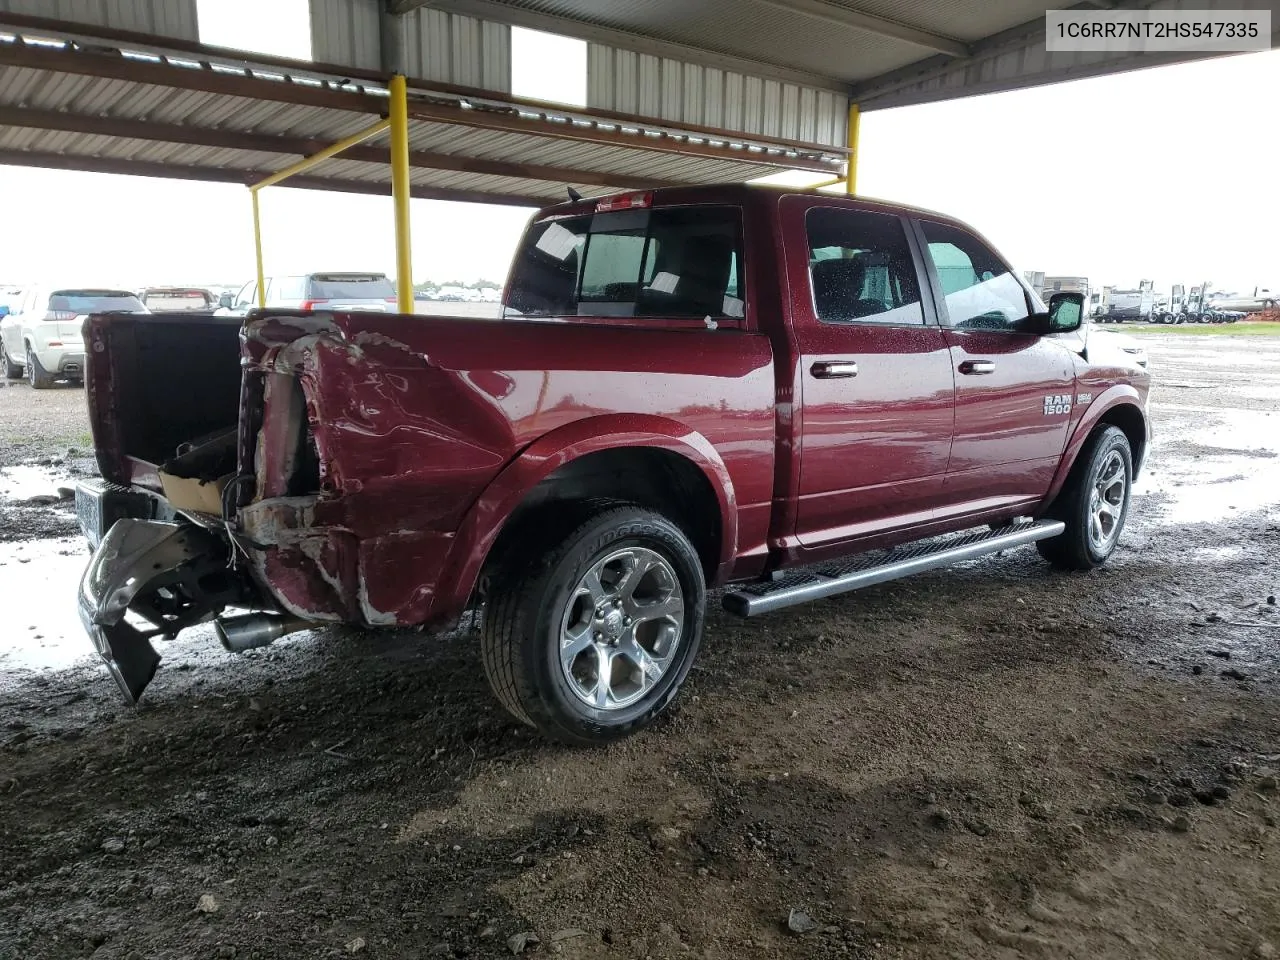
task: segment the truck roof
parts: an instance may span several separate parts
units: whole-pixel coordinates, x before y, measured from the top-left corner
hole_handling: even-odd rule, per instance
[[[652,190],[621,191],[617,193],[547,206],[538,211],[534,218],[541,219],[550,216],[582,215],[594,212],[599,204],[650,194],[652,206],[699,204],[734,204],[746,206],[761,203],[772,203],[784,196],[793,195],[821,196],[836,203],[855,202],[861,206],[875,208],[888,213],[923,217],[972,228],[953,217],[933,210],[880,199],[823,192],[815,188],[782,187],[774,184],[733,182],[717,184],[656,188]]]

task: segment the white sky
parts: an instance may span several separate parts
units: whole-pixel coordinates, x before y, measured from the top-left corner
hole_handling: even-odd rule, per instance
[[[944,211],[969,221],[1019,267],[1125,285],[1152,278],[1159,292],[1171,283],[1210,280],[1220,289],[1280,285],[1280,131],[1274,107],[1280,87],[1280,52],[1272,51],[914,108],[866,113],[861,124],[860,192]],[[238,283],[254,270],[249,197],[244,187],[0,166],[4,227],[0,231],[0,284],[75,273],[96,284]],[[394,271],[391,202],[385,198],[273,188],[262,193],[267,273],[341,269]],[[414,279],[442,281],[502,277],[529,210],[413,200]],[[284,56],[309,57],[305,0],[198,0],[202,37],[206,42],[254,47]],[[584,95],[585,47],[572,41],[517,30],[512,64],[515,93],[581,104]]]

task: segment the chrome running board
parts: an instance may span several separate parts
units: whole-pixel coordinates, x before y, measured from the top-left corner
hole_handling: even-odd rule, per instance
[[[737,588],[723,597],[724,610],[741,617],[752,617],[809,601],[829,597],[1021,546],[1059,535],[1066,529],[1062,521],[1040,520],[967,535],[918,542],[829,564],[789,572],[777,581],[755,583]]]

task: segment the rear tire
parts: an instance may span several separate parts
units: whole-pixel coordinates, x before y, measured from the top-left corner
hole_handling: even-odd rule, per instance
[[[0,340],[0,363],[3,367],[4,376],[9,379],[21,379],[23,375],[23,367],[11,359],[4,345],[2,340]]]
[[[485,674],[497,699],[515,717],[554,740],[573,745],[602,744],[628,735],[652,723],[672,703],[698,652],[705,619],[705,584],[700,557],[681,529],[662,515],[633,505],[581,503],[549,511],[544,522],[529,524],[516,546],[494,574],[480,636]]]
[[[28,345],[26,361],[26,372],[28,381],[33,389],[47,389],[54,386],[54,377],[45,370],[35,352]]]
[[[1069,570],[1090,570],[1104,563],[1113,551],[1122,532],[1130,504],[1133,473],[1132,451],[1126,435],[1117,427],[1107,426],[1092,435],[1081,452],[1063,488],[1046,514],[1046,518],[1064,521],[1066,528],[1060,536],[1036,542],[1039,552],[1054,567]]]

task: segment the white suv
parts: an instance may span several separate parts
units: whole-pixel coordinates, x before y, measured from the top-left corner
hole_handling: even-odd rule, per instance
[[[37,284],[24,289],[22,297],[0,322],[0,365],[6,378],[25,377],[35,389],[49,388],[58,379],[83,382],[85,349],[82,335],[83,315],[95,313],[115,312],[148,313],[147,309],[132,292],[112,288],[78,287]]]
[[[348,273],[317,273],[266,278],[266,307],[314,310],[396,312],[395,287],[384,273]],[[243,316],[258,306],[257,283],[251,280],[233,297],[223,295],[217,315]]]

